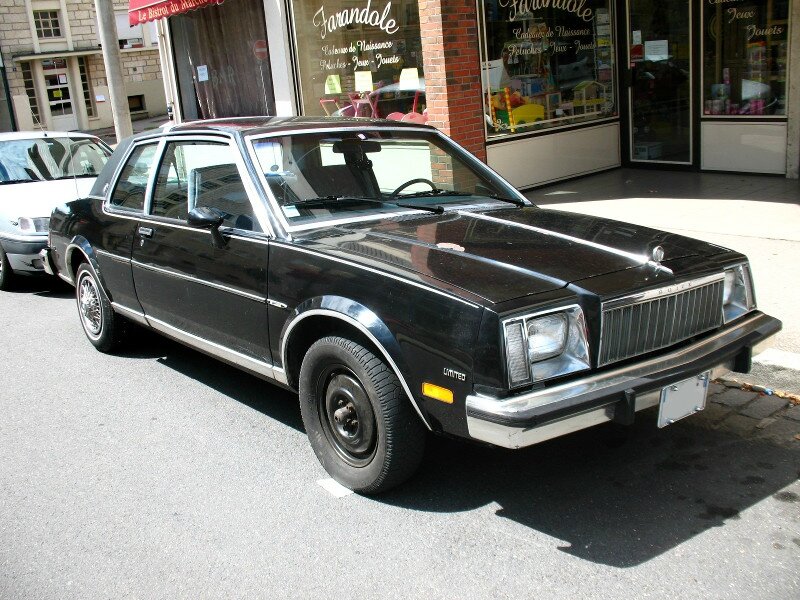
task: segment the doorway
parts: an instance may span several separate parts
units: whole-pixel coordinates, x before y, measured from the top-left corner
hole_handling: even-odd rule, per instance
[[[55,130],[66,131],[78,129],[78,123],[71,94],[70,77],[66,59],[56,59],[42,60],[42,67],[47,98],[51,116],[51,127]]]
[[[693,142],[694,112],[692,75],[693,71],[692,26],[691,3],[687,0],[668,2],[661,0],[627,0],[627,64],[629,68],[627,95],[624,100],[627,104],[628,124],[627,162],[634,164],[662,163],[689,166],[694,164]]]

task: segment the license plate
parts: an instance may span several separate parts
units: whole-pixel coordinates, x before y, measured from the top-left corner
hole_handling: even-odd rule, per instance
[[[696,412],[703,410],[706,402],[710,372],[705,372],[691,378],[669,385],[661,390],[658,427],[662,428]]]

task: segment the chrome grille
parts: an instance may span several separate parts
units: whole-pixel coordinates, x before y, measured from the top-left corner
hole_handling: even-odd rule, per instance
[[[600,366],[667,347],[705,331],[721,326],[723,321],[722,310],[724,278],[720,275],[652,291],[631,298],[612,301],[603,305],[600,352],[598,362]]]

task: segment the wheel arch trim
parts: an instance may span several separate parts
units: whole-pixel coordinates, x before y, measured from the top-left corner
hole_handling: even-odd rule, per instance
[[[76,285],[75,277],[73,274],[73,260],[76,252],[80,252],[90,266],[98,280],[104,292],[108,295],[108,291],[103,278],[94,250],[88,240],[81,236],[75,236],[68,244],[65,251],[65,275],[69,278],[72,285]]]
[[[409,400],[422,421],[428,429],[432,430],[431,426],[413,394],[405,376],[397,362],[403,362],[397,342],[394,336],[382,320],[371,310],[354,301],[339,296],[327,296],[307,301],[296,308],[293,315],[287,320],[280,338],[280,357],[288,380],[291,375],[288,370],[287,353],[290,339],[297,326],[309,317],[322,316],[342,321],[355,328],[368,339],[379,351],[397,377]],[[393,353],[387,347],[387,342],[392,347]]]

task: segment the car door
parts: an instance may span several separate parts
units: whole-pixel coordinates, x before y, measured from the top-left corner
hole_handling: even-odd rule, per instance
[[[240,364],[242,356],[269,364],[267,305],[267,279],[268,239],[256,214],[244,178],[248,177],[238,148],[223,138],[175,136],[167,139],[149,196],[145,217],[139,224],[132,254],[133,278],[139,300],[149,321],[154,327],[195,346]],[[217,208],[225,218],[220,229],[222,244],[217,244],[210,230],[187,225],[188,211],[200,207]],[[244,366],[254,367],[246,361]]]
[[[141,316],[141,307],[137,299],[131,271],[131,255],[138,224],[144,212],[147,188],[154,170],[159,147],[157,140],[133,145],[125,160],[113,187],[103,201],[102,212],[98,217],[103,225],[99,228],[102,233],[95,241],[95,253],[106,286],[116,308],[126,314],[127,311]]]

